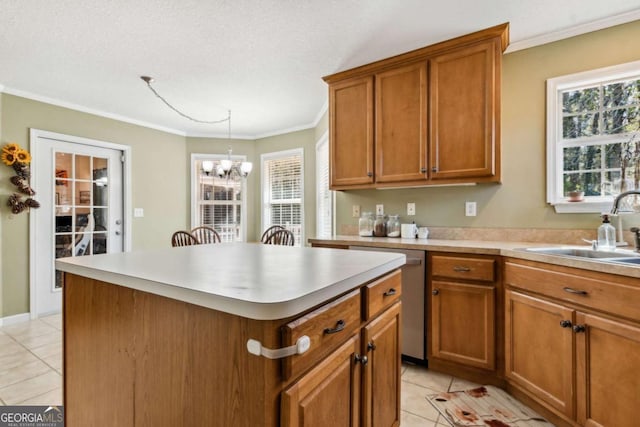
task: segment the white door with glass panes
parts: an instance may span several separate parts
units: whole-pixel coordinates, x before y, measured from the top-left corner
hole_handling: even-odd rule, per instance
[[[34,188],[38,191],[41,207],[31,211],[32,242],[31,273],[31,312],[33,317],[61,312],[61,293],[64,275],[55,269],[56,258],[86,256],[123,251],[124,218],[123,211],[123,150],[95,145],[89,140],[39,131],[32,131],[31,146],[33,156],[32,173]]]

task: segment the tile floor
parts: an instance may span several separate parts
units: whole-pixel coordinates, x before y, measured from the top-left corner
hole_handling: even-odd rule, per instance
[[[31,321],[0,327],[0,405],[62,405],[62,322],[61,315],[54,315]],[[422,427],[437,426],[452,427],[426,399],[427,395],[443,391],[457,391],[475,387],[478,385],[451,376],[430,371],[420,366],[402,365],[402,414],[401,423],[402,427]]]

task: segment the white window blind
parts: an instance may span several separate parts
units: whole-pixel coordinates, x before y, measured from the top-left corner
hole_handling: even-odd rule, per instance
[[[263,230],[273,225],[281,225],[294,233],[296,246],[301,246],[303,235],[303,157],[302,149],[298,149],[262,155],[263,187]]]
[[[245,191],[246,183],[242,180],[229,180],[217,177],[211,172],[208,176],[202,169],[202,161],[213,161],[213,171],[215,171],[221,159],[228,157],[224,155],[214,155],[206,156],[202,155],[192,161],[194,187],[192,209],[192,227],[201,226],[208,226],[214,228],[220,236],[222,242],[244,241],[244,221]]]
[[[333,219],[333,192],[329,190],[329,149],[328,138],[325,136],[316,146],[316,204],[317,208],[316,219],[316,237],[320,238],[331,237],[332,233]]]

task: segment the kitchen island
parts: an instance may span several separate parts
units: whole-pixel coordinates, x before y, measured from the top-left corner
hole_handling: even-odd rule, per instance
[[[297,248],[255,244],[216,244],[56,260],[56,268],[64,272],[64,397],[66,426],[106,425],[129,426],[186,425],[231,426],[326,425],[385,419],[383,425],[398,425],[400,358],[399,336],[401,283],[398,268],[405,263],[404,255],[315,248]],[[293,355],[274,359],[268,349],[293,348]]]

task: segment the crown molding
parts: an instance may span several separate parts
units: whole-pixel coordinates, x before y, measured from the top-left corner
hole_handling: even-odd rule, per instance
[[[509,53],[549,43],[584,34],[627,23],[638,20],[640,20],[640,9],[630,11],[587,23],[574,26],[561,30],[536,36],[526,39],[513,42],[507,47],[505,53]]]
[[[4,93],[49,104],[82,112],[123,122],[136,125],[161,131],[181,136],[186,136],[186,133],[182,131],[157,125],[151,123],[138,120],[117,114],[107,112],[68,102],[35,94],[33,93],[11,88],[4,88]]]

